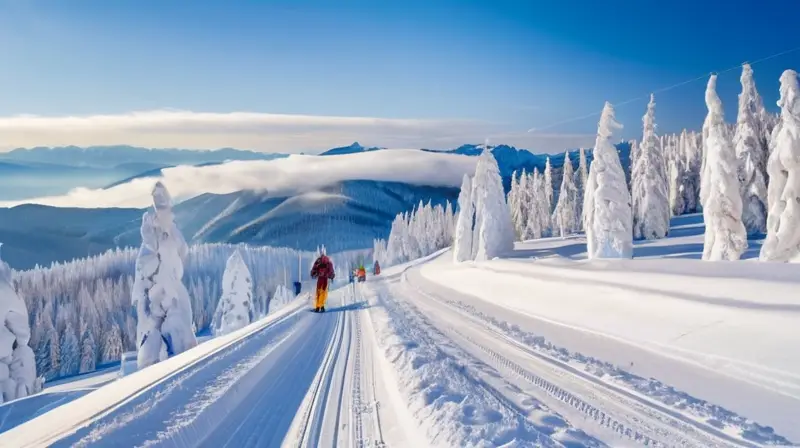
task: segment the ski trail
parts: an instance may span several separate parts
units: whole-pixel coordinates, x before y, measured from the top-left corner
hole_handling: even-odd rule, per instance
[[[495,330],[485,322],[448,304],[446,300],[424,291],[410,283],[405,272],[401,281],[402,296],[410,301],[421,314],[432,317],[433,325],[462,347],[504,372],[522,379],[536,390],[536,396],[561,413],[569,417],[584,430],[600,435],[597,429],[610,430],[621,438],[650,446],[696,446],[700,447],[731,446],[753,447],[757,445],[725,433],[703,422],[696,421],[644,397],[602,381],[559,360],[542,355],[510,337]]]
[[[325,314],[337,314],[341,324],[328,356],[319,369],[282,446],[291,447],[345,446],[350,447],[385,447],[381,427],[377,381],[374,374],[375,366],[371,345],[365,342],[366,338],[363,329],[363,321],[368,318],[361,300],[361,285],[352,285],[342,291],[348,296],[342,299],[342,307],[329,309]]]
[[[488,365],[470,354],[428,323],[425,316],[407,303],[397,285],[399,279],[386,277],[374,285],[375,305],[371,309],[381,348],[400,378],[398,386],[421,434],[427,437],[426,446],[606,446],[601,442],[572,427],[561,418],[551,413],[536,400]]]

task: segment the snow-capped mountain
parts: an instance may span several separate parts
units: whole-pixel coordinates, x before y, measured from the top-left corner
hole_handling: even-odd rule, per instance
[[[226,194],[202,194],[175,206],[176,221],[188,240],[194,242],[224,242],[293,247],[313,251],[319,244],[325,244],[331,251],[370,248],[373,238],[386,238],[394,215],[412,209],[421,201],[439,204],[449,200],[455,204],[458,194],[458,188],[411,185],[405,183],[362,180],[348,180],[309,191],[280,197],[244,190]],[[97,209],[59,208],[28,204],[8,209],[0,208],[0,241],[5,241],[4,253],[8,262],[15,268],[25,268],[83,257],[121,246],[136,246],[140,244],[139,226],[143,210],[136,208],[103,208]],[[512,173],[524,169],[530,172],[535,166],[543,171],[547,156],[503,145],[490,147],[498,165],[507,191]],[[324,154],[330,155],[352,154],[383,150],[379,148],[367,148],[355,143],[347,147],[332,149]],[[106,189],[141,177],[158,177],[161,173],[161,167],[140,172],[120,181],[113,181]],[[438,151],[477,157],[484,145],[464,145],[453,150]],[[559,185],[564,153],[549,156],[554,169],[554,184]],[[629,165],[629,144],[619,144],[618,148],[623,166]],[[39,162],[9,162],[14,166],[30,166]],[[577,150],[570,153],[573,165],[577,166]],[[84,155],[93,150],[68,149]],[[46,154],[50,150],[41,149],[30,152]],[[96,168],[66,167],[78,171]],[[206,161],[203,165],[212,165],[220,162]],[[591,152],[587,150],[587,158],[591,161]],[[184,154],[179,149],[174,154]]]
[[[365,147],[361,145],[357,142],[355,142],[349,146],[343,147],[333,148],[322,153],[319,155],[335,155],[350,154],[364,152],[386,149],[382,147]]]
[[[245,243],[312,250],[323,243],[331,252],[372,247],[373,238],[387,238],[394,215],[412,209],[422,201],[440,204],[457,199],[458,190],[453,188],[416,186],[407,184],[364,180],[343,182],[319,190],[286,197],[270,197],[263,193],[244,191],[223,195],[205,194],[175,205],[176,223],[189,242]],[[3,250],[4,258],[13,268],[22,269],[97,254],[116,247],[135,247],[142,243],[139,230],[143,210],[134,208],[102,208],[98,209],[62,208],[28,204],[10,208],[0,208],[0,241],[4,241]],[[18,226],[23,221],[27,226]]]

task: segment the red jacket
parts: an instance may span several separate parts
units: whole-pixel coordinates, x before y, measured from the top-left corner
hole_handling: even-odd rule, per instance
[[[329,279],[331,280],[335,278],[334,266],[331,260],[325,255],[321,255],[314,263],[311,270],[311,277],[317,279],[317,289],[327,289]]]

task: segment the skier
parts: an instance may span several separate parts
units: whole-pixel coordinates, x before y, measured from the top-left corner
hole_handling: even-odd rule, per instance
[[[359,283],[360,282],[364,282],[366,279],[366,271],[363,265],[364,264],[360,265],[357,271],[357,275]]]
[[[351,269],[349,273],[349,283],[354,283],[355,281],[355,269]]]
[[[314,263],[311,272],[311,277],[317,279],[316,298],[314,312],[324,312],[328,293],[328,281],[333,280],[335,276],[334,267],[332,261],[328,258],[323,249],[320,255]]]
[[[374,264],[373,270],[373,274],[377,276],[378,275],[380,275],[380,266],[378,261],[376,260]]]

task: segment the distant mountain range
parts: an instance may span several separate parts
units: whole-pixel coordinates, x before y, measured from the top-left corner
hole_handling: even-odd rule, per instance
[[[212,162],[220,163],[229,160],[269,160],[286,156],[286,154],[265,153],[227,148],[210,151],[206,150],[174,149],[153,149],[121,145],[112,146],[75,147],[77,146],[21,148],[0,155],[0,160],[12,162],[42,163],[74,167],[109,168],[139,172],[160,167],[182,165],[194,165]]]
[[[223,195],[205,194],[175,205],[176,221],[189,242],[224,242],[299,248],[312,251],[322,243],[332,252],[371,247],[373,238],[387,238],[392,220],[397,214],[411,209],[421,201],[442,204],[449,200],[455,204],[459,190],[451,188],[425,187],[396,183],[368,181],[347,181],[317,191],[290,197],[274,198],[247,191]],[[140,245],[140,222],[144,210],[127,208],[90,209],[53,207],[29,204],[10,208],[0,208],[0,242],[4,243],[2,249],[3,259],[17,270],[94,255],[116,247]]]
[[[420,201],[442,203],[448,200],[455,203],[458,189],[365,180],[352,180],[291,197],[271,197],[246,190],[224,195],[206,194],[184,201],[175,207],[176,220],[187,239],[194,242],[223,242],[292,247],[310,250],[323,243],[332,251],[371,247],[372,238],[387,237],[391,222],[397,213],[410,210]],[[229,149],[220,151],[156,150],[122,146],[108,147],[15,150],[0,157],[0,200],[4,189],[24,190],[28,197],[61,194],[74,187],[106,188],[138,178],[158,176],[163,168],[180,164],[211,165],[230,160],[266,160],[287,156]],[[139,227],[143,210],[118,208],[100,209],[61,208],[34,205],[23,205],[12,208],[0,208],[0,240],[3,244],[3,256],[14,268],[21,269],[84,257],[122,246],[138,246],[140,242]],[[544,169],[547,156],[504,145],[489,147],[497,161],[507,190],[513,171]],[[355,144],[329,150],[322,156],[334,156],[386,149]],[[554,189],[557,195],[564,158],[562,153],[549,156],[554,169]],[[451,150],[437,151],[473,156],[480,155],[485,145],[464,145]],[[617,146],[623,166],[628,173],[630,145],[622,143]],[[571,162],[577,167],[579,153],[575,150],[569,153]],[[592,153],[587,150],[587,158],[591,163]]]

